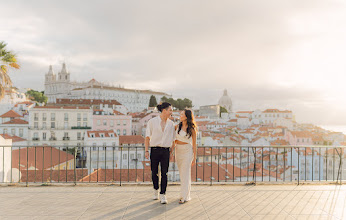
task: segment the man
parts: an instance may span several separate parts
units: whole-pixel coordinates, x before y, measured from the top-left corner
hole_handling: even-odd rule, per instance
[[[170,150],[173,144],[175,135],[175,129],[173,121],[168,118],[172,115],[172,107],[170,103],[165,102],[157,106],[157,109],[161,112],[159,116],[153,118],[148,121],[146,130],[145,147],[145,157],[149,160],[149,146],[150,148],[150,158],[151,164],[152,178],[154,190],[154,198],[155,200],[159,199],[159,184],[158,169],[159,163],[161,168],[161,178],[160,201],[163,205],[167,203],[166,193],[167,183],[167,174],[169,166]]]

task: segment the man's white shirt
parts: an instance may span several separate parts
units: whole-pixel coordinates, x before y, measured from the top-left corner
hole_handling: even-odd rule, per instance
[[[169,119],[167,119],[164,131],[162,131],[161,122],[162,120],[160,116],[157,116],[157,117],[150,119],[147,124],[146,133],[146,137],[150,137],[150,147],[160,146],[161,147],[171,147],[173,142],[175,138],[175,129],[173,121]]]

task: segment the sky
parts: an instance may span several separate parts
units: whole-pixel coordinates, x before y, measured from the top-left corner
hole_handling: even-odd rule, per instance
[[[72,81],[87,81],[93,78],[99,81],[130,88],[155,90],[172,94],[174,98],[190,98],[195,106],[216,104],[226,88],[233,101],[233,111],[273,108],[292,110],[298,122],[322,125],[346,125],[346,28],[346,2],[339,0],[279,0],[243,1],[227,0],[211,1],[207,0],[143,1],[128,0],[124,1],[67,1],[63,0],[41,1],[22,1],[13,0],[0,2],[0,41],[8,42],[8,48],[16,52],[21,68],[17,71],[11,71],[10,75],[16,87],[44,90],[44,75],[48,70],[48,66],[52,65],[55,73],[60,72],[62,63],[66,62]]]

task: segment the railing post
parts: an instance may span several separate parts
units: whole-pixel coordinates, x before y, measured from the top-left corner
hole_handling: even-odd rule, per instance
[[[42,163],[43,161],[42,168],[42,183],[44,183],[44,160],[45,156],[44,158],[45,150],[44,151],[45,147],[44,146],[42,147],[43,151],[43,159]]]
[[[26,177],[26,187],[28,187],[28,153],[29,149],[27,145],[26,149],[27,147],[27,159],[26,157],[27,162],[26,169],[27,167],[27,171],[26,174],[27,172]],[[4,166],[3,167],[4,169]]]
[[[120,186],[122,186],[122,181],[121,183],[122,179],[122,147],[123,149],[122,145],[120,148],[121,152],[120,159]]]
[[[74,147],[74,185],[76,185],[76,153],[77,149],[78,148]]]
[[[264,154],[263,153],[264,149],[262,146],[261,153],[261,158],[262,156],[261,161],[262,165],[261,163],[262,175],[262,183],[264,181],[263,176],[263,169],[264,167],[263,162],[263,158]]]
[[[211,154],[211,171],[210,182],[211,187],[212,185],[212,159],[213,155],[212,148],[211,146],[210,148],[211,152],[210,150]]]
[[[340,176],[340,183],[342,186],[342,181],[343,167],[343,148],[341,148],[341,153],[340,157],[341,163],[341,168],[340,173],[341,171]]]
[[[300,160],[299,162],[300,157],[300,153],[299,148],[298,146],[298,184],[299,186],[300,176],[300,162],[299,164]]]

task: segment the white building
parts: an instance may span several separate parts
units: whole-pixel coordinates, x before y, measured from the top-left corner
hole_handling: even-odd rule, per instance
[[[12,146],[12,141],[11,139],[7,139],[3,138],[0,134],[0,182],[10,182],[11,180],[11,174],[10,176],[11,170],[11,166],[12,160],[11,156]]]
[[[81,146],[83,143],[83,138],[86,131],[92,129],[92,109],[87,107],[67,107],[45,106],[36,106],[29,111],[29,125],[28,144],[30,145],[39,146],[46,145],[58,147]]]
[[[9,134],[13,136],[17,136],[26,139],[28,138],[28,129],[29,125],[28,121],[24,120],[23,121],[23,116],[12,110],[10,110],[0,116],[1,119],[0,124],[0,134]]]
[[[65,63],[63,63],[62,70],[58,74],[58,76],[54,73],[51,65],[47,74],[45,74],[45,94],[48,98],[48,103],[55,103],[57,98],[78,99],[92,99],[115,100],[119,101],[123,105],[131,112],[136,112],[141,111],[149,107],[149,102],[151,95],[155,95],[157,102],[159,102],[163,96],[170,97],[172,96],[162,92],[157,92],[149,90],[143,90],[129,89],[121,87],[117,87],[96,81],[97,80],[93,79],[87,82],[76,82],[70,80],[70,74],[67,70]]]
[[[118,168],[120,165],[119,158],[120,160],[120,154],[117,146],[119,146],[119,136],[112,130],[90,130],[85,134],[84,139],[84,152],[84,156],[86,155],[87,160],[86,161],[86,166],[88,169],[89,174],[95,170],[100,168],[105,169],[109,169]]]
[[[5,92],[4,96],[0,101],[0,114],[7,112],[13,108],[17,103],[22,102],[28,101],[27,97],[26,97],[25,93],[19,91],[18,89],[14,88],[5,88]]]
[[[218,104],[223,107],[229,112],[227,113],[231,113],[232,111],[232,101],[230,97],[228,96],[226,88],[223,93],[223,95],[219,100]]]

